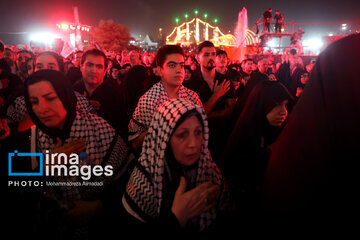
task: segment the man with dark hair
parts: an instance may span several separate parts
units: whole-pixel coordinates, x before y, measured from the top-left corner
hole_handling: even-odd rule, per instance
[[[245,86],[249,80],[251,75],[253,71],[254,60],[251,58],[246,58],[242,63],[241,81],[242,86],[245,87]]]
[[[129,136],[128,140],[131,142],[132,146],[135,151],[141,149],[142,143],[152,120],[154,112],[164,102],[176,98],[183,98],[188,100],[195,104],[202,106],[199,96],[193,91],[187,88],[182,85],[185,76],[185,72],[184,65],[185,67],[184,53],[181,47],[176,45],[165,45],[159,49],[156,56],[157,70],[158,75],[161,77],[161,81],[153,85],[139,100],[137,106],[129,123]]]
[[[82,67],[86,60],[89,54],[90,55],[94,57],[100,57],[104,58],[104,66],[106,70],[107,68],[108,61],[107,63],[106,59],[107,61],[107,58],[104,52],[101,51],[97,49],[93,49],[89,50],[82,54],[80,63],[80,67]]]
[[[209,145],[210,149],[215,160],[219,159],[219,157],[223,149],[223,145],[226,141],[226,137],[224,134],[224,130],[226,126],[226,122],[231,114],[233,108],[236,102],[235,91],[229,80],[231,79],[226,79],[226,75],[217,72],[215,68],[216,64],[216,49],[213,43],[209,41],[203,41],[198,47],[196,59],[200,65],[200,70],[194,73],[192,78],[188,84],[189,88],[198,93],[200,98],[204,105],[204,108],[209,119],[210,136]]]
[[[17,53],[16,61],[17,73],[17,74],[23,82],[28,77],[28,73],[26,63],[27,59],[32,58],[34,57],[33,53],[27,50],[22,50]]]
[[[269,8],[268,10],[263,13],[263,19],[264,17],[263,26],[263,30],[264,34],[266,32],[270,33],[270,20],[273,20],[272,15],[272,8]]]
[[[233,87],[235,91],[238,89],[240,82],[240,76],[238,72],[238,71],[228,67],[228,56],[225,50],[217,50],[216,55],[216,71],[220,74],[224,75],[225,79],[226,79],[230,80]]]
[[[15,63],[16,61],[16,56],[14,52],[9,48],[6,48],[4,49],[3,58],[7,63],[9,67],[12,74],[16,74],[17,71]],[[2,63],[0,65],[3,66]]]
[[[220,118],[226,116],[231,110],[232,101],[231,99],[235,99],[234,93],[232,91],[228,92],[232,88],[230,82],[225,79],[224,75],[220,75],[215,69],[216,63],[216,51],[215,47],[212,42],[208,41],[203,41],[198,47],[196,59],[200,65],[200,71],[195,72],[192,78],[189,83],[188,87],[198,93],[200,98],[204,104],[204,108],[209,118]],[[225,101],[225,99],[230,99],[229,101]]]
[[[119,87],[114,83],[105,78],[107,63],[106,55],[101,51],[97,49],[93,49],[85,52],[82,57],[80,70],[82,74],[82,79],[74,84],[74,90],[84,95],[95,109],[99,116],[103,118],[119,132],[121,136],[126,136],[125,132],[126,126],[121,126],[121,117],[118,113],[121,108],[121,98],[119,92]]]
[[[171,54],[179,54],[185,57],[185,55],[183,50],[181,47],[173,45],[168,45],[159,49],[155,57],[156,65],[159,66],[163,66],[166,60],[168,55]]]

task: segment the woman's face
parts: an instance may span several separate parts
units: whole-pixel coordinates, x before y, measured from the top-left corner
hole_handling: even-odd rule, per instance
[[[301,75],[301,79],[300,79],[302,84],[306,84],[308,82],[309,78],[309,74],[307,73],[305,73]]]
[[[203,128],[201,124],[196,116],[192,116],[184,121],[175,131],[170,140],[171,148],[174,156],[177,162],[185,166],[190,166],[197,162],[200,157],[202,144],[203,144],[204,138]]]
[[[51,55],[47,54],[41,54],[36,60],[35,64],[35,68],[34,70],[35,72],[40,70],[47,69],[53,70],[60,71],[60,69],[57,61],[56,58]]]
[[[184,81],[186,81],[190,80],[192,74],[190,70],[185,68],[185,76]]]
[[[36,83],[35,83],[28,86],[29,99],[34,113],[45,126],[51,128],[62,128],[64,124],[67,112],[57,94],[49,81],[41,81]]]
[[[287,108],[286,106],[288,102],[288,100],[284,100],[282,103],[274,107],[266,116],[267,119],[270,125],[275,126],[281,126],[285,120],[287,116]]]
[[[119,70],[115,68],[112,68],[112,72],[111,72],[113,79],[117,79],[118,78]]]

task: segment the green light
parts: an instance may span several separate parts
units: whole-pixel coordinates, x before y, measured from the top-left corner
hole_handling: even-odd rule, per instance
[[[175,18],[175,22],[179,23],[178,22],[181,20],[179,18]]]
[[[207,12],[206,14],[205,12],[204,17],[207,18],[208,16]]]
[[[196,11],[193,13],[198,14],[198,10],[194,10]]]
[[[214,22],[217,23],[218,21],[217,17],[216,19],[215,17]]]
[[[185,14],[185,18],[188,18],[188,14]]]

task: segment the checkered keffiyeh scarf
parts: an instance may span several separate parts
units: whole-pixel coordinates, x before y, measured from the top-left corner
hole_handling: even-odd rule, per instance
[[[85,165],[109,165],[113,166],[114,174],[119,171],[125,164],[129,149],[123,140],[116,134],[114,129],[103,119],[96,115],[86,112],[77,111],[76,116],[72,124],[69,137],[65,141],[63,145],[77,139],[82,139],[86,142],[87,146],[85,150],[87,157],[83,159],[80,159],[80,166]],[[103,187],[96,187],[91,189],[81,186],[69,186],[61,188],[64,199],[85,199],[103,190]],[[43,152],[54,149],[56,145],[56,141],[44,132],[38,129],[37,134],[37,146],[39,151]],[[79,182],[83,181],[80,176],[75,177],[71,176],[59,176],[54,178],[61,182]],[[102,176],[98,177],[93,176],[89,181],[103,181],[105,188],[108,183],[112,181],[111,177]]]
[[[137,106],[129,123],[129,141],[133,140],[137,137],[149,127],[156,109],[163,103],[169,100],[168,95],[163,86],[161,82],[156,84],[139,99]],[[178,94],[179,98],[186,99],[194,104],[198,105],[202,107],[202,103],[198,95],[193,91],[181,85]]]
[[[169,166],[165,158],[165,151],[170,141],[170,138],[179,119],[189,111],[195,109],[199,112],[202,117],[204,125],[204,141],[200,158],[197,164],[196,176],[194,179],[195,183],[187,183],[196,186],[202,183],[209,181],[220,186],[222,177],[219,169],[213,161],[210,154],[208,147],[209,132],[207,118],[203,108],[184,99],[173,99],[162,104],[158,109],[152,121],[144,141],[141,154],[138,161],[138,164],[133,171],[126,188],[126,192],[123,197],[122,201],[125,208],[130,214],[142,221],[159,217],[164,194],[164,186],[167,184],[165,174]],[[216,210],[214,208],[209,211],[204,213],[192,220],[196,228],[200,231],[211,224],[216,216]]]

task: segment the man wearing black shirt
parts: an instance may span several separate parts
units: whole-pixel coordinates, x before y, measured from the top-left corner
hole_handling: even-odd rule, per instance
[[[224,75],[225,79],[229,80],[233,86],[235,93],[238,88],[239,88],[240,82],[240,75],[238,71],[228,67],[228,57],[226,51],[222,50],[217,50],[216,55],[216,72],[218,72],[220,74]]]
[[[105,78],[107,63],[106,55],[101,50],[93,49],[84,53],[81,60],[81,65],[80,69],[82,74],[82,79],[78,81],[74,84],[74,90],[77,91],[87,97],[92,105],[100,116],[106,120],[110,125],[118,131],[123,138],[127,135],[127,127],[126,123],[120,124],[122,123],[121,118],[119,113],[121,108],[121,100],[118,86],[114,83]]]
[[[210,136],[209,147],[216,162],[223,149],[223,145],[226,141],[226,135],[224,135],[226,127],[226,122],[231,114],[236,101],[234,89],[230,82],[225,75],[218,73],[215,68],[216,60],[216,49],[212,42],[205,41],[199,45],[196,58],[200,65],[200,71],[195,72],[188,84],[188,88],[196,92],[199,96],[202,102],[207,115],[209,119]]]

